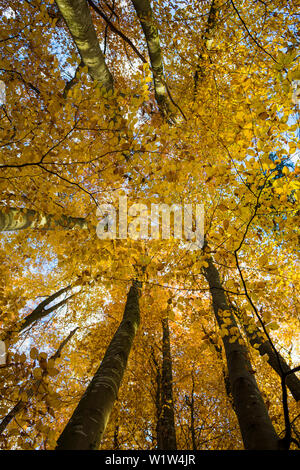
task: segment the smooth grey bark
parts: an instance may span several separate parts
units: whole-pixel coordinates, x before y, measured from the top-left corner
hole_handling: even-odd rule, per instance
[[[143,30],[147,45],[153,77],[156,101],[163,115],[169,117],[172,112],[172,106],[170,101],[165,79],[164,75],[162,55],[159,38],[158,30],[155,23],[155,19],[152,10],[151,5],[149,0],[132,0],[135,9]]]
[[[82,64],[88,67],[88,71],[93,80],[97,81],[102,88],[107,91],[112,91],[114,87],[113,78],[105,62],[104,56],[101,50],[95,29],[93,23],[88,3],[86,0],[56,0],[57,4],[80,54]],[[120,108],[111,116],[111,121],[116,122],[121,119],[126,122]],[[119,142],[123,136],[126,141],[130,140],[127,135],[126,124],[122,133],[119,137]],[[126,161],[130,159],[130,152],[123,152]],[[65,88],[70,88],[76,80],[76,73],[74,79]],[[65,90],[66,95],[69,89]],[[108,104],[105,105],[109,108]]]
[[[57,5],[66,23],[80,55],[83,63],[88,67],[88,71],[91,77],[108,91],[113,89],[113,78],[105,62],[104,56],[100,48],[99,42],[94,27],[88,3],[84,0],[56,0]]]
[[[117,398],[118,391],[126,368],[128,358],[140,321],[139,298],[141,284],[134,280],[127,296],[127,300],[122,321],[112,340],[107,349],[101,364],[80,401],[71,418],[57,441],[57,445],[56,450],[94,450],[98,449],[108,421],[114,403]]]
[[[235,410],[238,420],[244,444],[245,450],[279,450],[279,440],[272,423],[258,387],[250,362],[247,349],[245,345],[238,342],[230,342],[230,335],[223,337],[223,341],[227,362],[231,391],[233,397]],[[222,327],[223,321],[221,315],[222,311],[230,312],[231,327],[237,327],[236,321],[226,297],[218,272],[211,257],[207,260],[208,266],[203,269],[204,275],[209,285],[212,298],[213,307],[218,326]]]
[[[161,450],[177,450],[174,413],[173,390],[172,364],[172,360],[170,344],[170,336],[168,318],[162,318],[162,325],[163,334],[162,345],[162,362],[161,385],[161,401],[160,403],[161,411],[158,428],[159,431],[158,436],[157,448]]]
[[[39,387],[43,379],[37,379],[26,391],[28,401],[24,401],[20,400],[17,403],[9,412],[3,419],[0,424],[0,433],[4,433],[3,432],[12,420],[14,418],[24,409],[25,409],[29,400],[34,396],[35,392]],[[65,340],[63,340],[56,352],[49,358],[55,360],[60,357],[63,348],[71,339],[77,330],[79,328],[75,328],[68,336]],[[42,377],[44,377],[48,374],[47,369],[43,371]]]
[[[86,229],[88,228],[88,224],[84,218],[79,218],[62,215],[58,217],[53,215],[48,214],[35,211],[36,210],[21,208],[22,209],[5,206],[0,208],[0,232],[8,231],[12,231],[26,229],[26,228],[35,229],[51,230],[59,228],[68,230],[76,228]]]

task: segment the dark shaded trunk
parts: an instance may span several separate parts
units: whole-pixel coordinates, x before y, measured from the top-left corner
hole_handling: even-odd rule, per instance
[[[161,450],[177,450],[176,439],[174,412],[173,393],[172,384],[173,386],[172,369],[172,360],[170,346],[170,338],[168,318],[163,318],[162,323],[163,334],[162,361],[161,388],[161,412],[158,427],[158,438],[157,447]]]
[[[185,401],[190,410],[190,425],[189,429],[191,434],[192,444],[192,448],[194,451],[197,450],[196,434],[195,423],[195,383],[194,370],[194,366],[191,374],[192,382],[191,399],[187,394],[185,397]]]
[[[196,438],[195,425],[195,419],[194,392],[195,385],[194,380],[194,374],[192,371],[192,384],[191,403],[190,409],[191,415],[191,422],[190,429],[191,433],[193,450],[197,450]]]
[[[114,432],[113,446],[113,450],[120,450],[119,439],[118,440],[119,434],[119,427],[118,423],[115,427]]]
[[[238,341],[230,342],[231,335],[223,336],[223,342],[227,361],[231,392],[233,397],[235,409],[237,415],[245,449],[248,450],[279,450],[279,439],[273,426],[266,407],[258,387],[250,362],[246,346]],[[212,297],[213,308],[218,325],[221,328],[223,324],[222,312],[228,312],[227,318],[230,319],[230,328],[234,327],[238,330],[235,318],[228,302],[220,280],[219,274],[213,263],[212,258],[208,258],[208,267],[203,268],[205,277],[209,285]]]
[[[213,337],[211,333],[207,333],[203,326],[203,329],[206,335],[209,342],[213,347],[217,355],[219,361],[222,367],[222,372],[226,394],[228,398],[234,409],[234,405],[233,398],[231,392],[230,382],[227,369],[223,359],[222,348]]]
[[[140,322],[139,298],[140,292],[140,282],[134,281],[127,295],[127,300],[122,321],[107,349],[101,364],[74,412],[70,420],[63,431],[57,442],[57,450],[94,450],[98,449],[108,421],[114,403],[117,398],[118,391],[126,368],[128,358],[138,326]]]
[[[161,369],[159,364],[155,356],[154,348],[151,348],[151,358],[154,366],[155,372],[155,378],[153,382],[152,382],[154,386],[155,392],[154,400],[156,412],[156,426],[155,430],[156,434],[156,446],[158,446],[158,442],[160,441],[160,433],[161,413],[162,409],[161,408]]]
[[[17,403],[9,412],[3,419],[0,424],[0,434],[2,434],[12,420],[27,406],[27,403],[20,400]],[[32,397],[33,393],[33,389],[31,389],[27,392],[28,400]]]

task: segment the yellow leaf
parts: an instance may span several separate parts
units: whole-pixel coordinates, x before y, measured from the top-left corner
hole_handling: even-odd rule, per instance
[[[31,349],[30,354],[31,359],[36,359],[38,355],[38,352],[37,347],[36,349],[35,347]]]
[[[37,369],[36,367],[33,371],[33,375],[35,379],[40,379],[42,376],[42,370],[39,366]]]
[[[49,376],[53,377],[57,375],[59,372],[59,370],[55,368],[49,368],[48,371]]]

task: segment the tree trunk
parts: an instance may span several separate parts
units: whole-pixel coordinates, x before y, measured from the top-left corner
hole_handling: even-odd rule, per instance
[[[217,355],[217,356],[222,368],[222,372],[226,394],[234,410],[234,405],[233,398],[231,392],[230,382],[229,379],[228,372],[226,369],[226,364],[224,361],[222,351],[222,346],[219,345],[213,338],[211,333],[207,333],[203,326],[203,329],[206,335],[209,342],[213,347]]]
[[[172,387],[173,380],[172,377],[172,362],[170,346],[170,335],[169,331],[168,318],[164,318],[162,321],[163,335],[163,344],[162,351],[163,355],[161,381],[161,416],[158,428],[159,432],[158,437],[158,450],[177,450],[174,414],[173,392]]]
[[[246,346],[238,341],[230,342],[230,335],[223,337],[223,341],[226,355],[231,390],[242,436],[244,444],[245,450],[279,450],[279,439],[273,426],[266,407],[259,390],[253,373]],[[231,310],[221,283],[218,271],[214,265],[212,258],[208,258],[208,267],[203,268],[205,277],[209,285],[212,297],[213,308],[218,325],[221,328],[223,324],[222,312],[228,312],[230,321],[230,328],[234,327],[237,329],[235,318]]]
[[[117,423],[114,430],[113,446],[113,450],[120,450],[119,439],[118,440],[119,434],[119,426]]]
[[[109,70],[105,62],[104,56],[100,48],[99,43],[92,20],[88,3],[84,0],[56,0],[59,9],[67,25],[71,35],[77,47],[83,63],[88,67],[88,70],[91,77],[107,90],[113,90],[113,80]]]
[[[74,412],[71,418],[58,440],[56,450],[94,450],[98,449],[108,421],[114,403],[117,398],[118,391],[125,371],[128,358],[140,320],[139,302],[140,284],[138,281],[134,281],[129,291],[122,321],[112,340],[107,349],[101,364]]]
[[[53,215],[42,213],[29,209],[21,209],[5,206],[0,209],[0,231],[12,231],[26,229],[26,228],[35,229],[51,230],[61,228],[67,230],[75,228],[88,229],[88,224],[84,218],[78,218],[67,216],[62,216],[56,217]]]
[[[162,410],[161,405],[161,369],[160,365],[156,359],[155,355],[154,348],[151,348],[151,357],[155,371],[155,377],[154,382],[155,394],[154,398],[156,413],[156,426],[155,430],[156,434],[156,447],[158,447],[158,443],[160,442],[160,436],[161,414]]]
[[[186,404],[190,409],[190,425],[189,429],[191,434],[192,444],[192,448],[194,451],[198,450],[197,447],[196,433],[195,422],[195,386],[194,367],[194,363],[191,375],[192,381],[191,400],[188,395],[185,396],[185,400]]]
[[[217,16],[219,7],[217,5],[217,0],[212,0],[211,3],[205,30],[202,35],[200,43],[201,45],[200,53],[198,58],[198,62],[196,66],[196,70],[194,76],[194,92],[196,96],[196,94],[199,83],[204,80],[205,76],[205,70],[201,62],[203,61],[205,53],[207,54],[209,50],[208,44],[210,40],[212,40],[216,26],[217,22]]]
[[[143,30],[147,45],[153,76],[155,95],[157,103],[163,115],[169,116],[171,111],[172,106],[169,97],[163,70],[163,63],[158,30],[155,24],[155,21],[149,0],[132,0],[135,9]]]

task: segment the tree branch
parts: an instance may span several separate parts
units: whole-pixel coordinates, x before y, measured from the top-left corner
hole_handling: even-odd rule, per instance
[[[90,5],[106,22],[110,29],[124,40],[134,51],[141,60],[143,63],[147,63],[147,61],[144,57],[138,50],[131,40],[115,26],[100,8],[91,0],[87,0]]]

